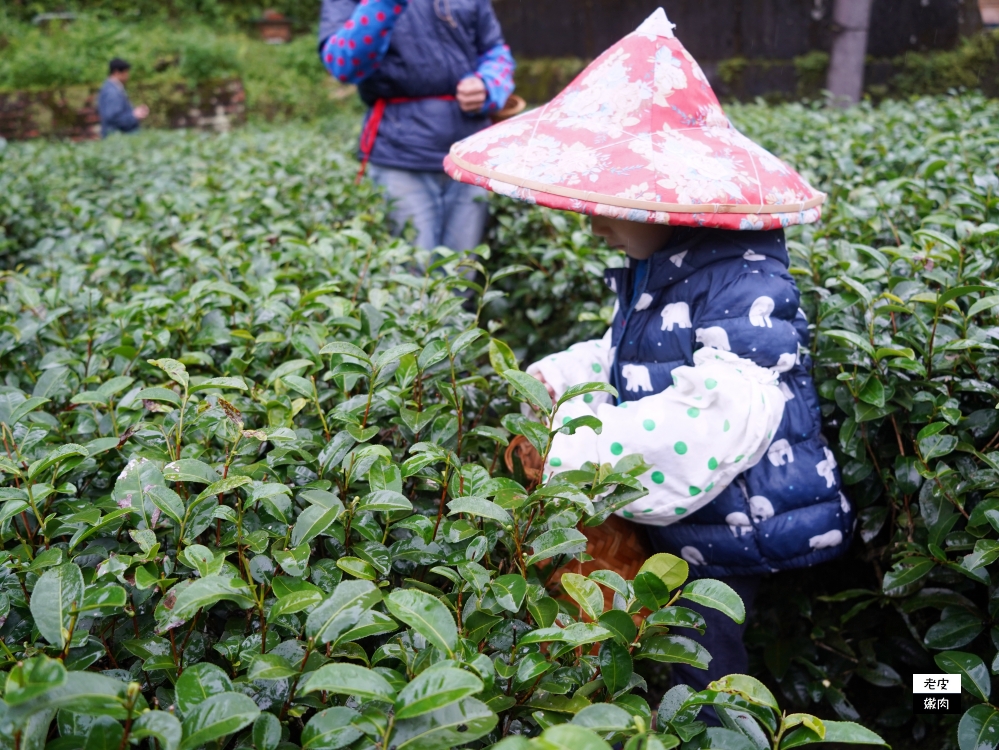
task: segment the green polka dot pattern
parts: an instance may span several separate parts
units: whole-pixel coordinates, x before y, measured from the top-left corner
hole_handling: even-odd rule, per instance
[[[711,457],[708,462],[708,466],[709,470],[714,470],[718,468],[718,463],[717,458]],[[553,461],[553,465],[555,465],[554,463]]]
[[[612,454],[616,456],[621,455],[623,451],[623,446],[619,443],[616,442],[611,445],[610,449]]]
[[[591,403],[594,399],[593,395],[589,393],[588,393],[583,396],[583,398],[584,402],[588,404]],[[599,367],[599,365],[596,366]]]
[[[562,461],[559,457],[554,457],[550,459],[550,464],[554,467],[558,467],[562,465]]]
[[[659,471],[654,471],[651,475],[651,479],[653,483],[658,484],[662,484],[665,478],[663,473]]]
[[[710,390],[713,389],[717,386],[717,382],[714,378],[709,378],[705,380],[705,387]]]
[[[593,363],[591,366],[593,371],[596,373],[601,373],[602,369],[601,365],[597,363]]]
[[[655,428],[655,423],[652,419],[647,419],[643,421],[643,426],[646,431],[653,431]]]
[[[675,452],[679,455],[683,455],[687,453],[688,448],[685,442],[679,441],[674,444],[674,448]]]
[[[696,418],[700,415],[700,411],[697,407],[692,407],[687,410],[688,416],[692,418]]]

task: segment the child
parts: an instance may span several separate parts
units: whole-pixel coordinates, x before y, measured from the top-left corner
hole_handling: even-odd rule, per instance
[[[601,56],[549,104],[456,143],[444,165],[451,177],[531,202],[592,215],[592,230],[627,255],[625,267],[606,271],[607,282],[618,298],[612,326],[603,340],[580,343],[527,368],[557,397],[574,383],[603,379],[618,389],[617,408],[606,394],[574,399],[558,415],[596,414],[604,424],[601,435],[585,430],[556,439],[545,472],[565,471],[588,461],[615,462],[617,456],[640,453],[651,468],[641,477],[650,494],[622,510],[622,516],[647,525],[655,549],[679,555],[689,563],[692,577],[720,578],[737,590],[749,610],[760,578],[768,573],[829,561],[847,549],[855,514],[841,491],[836,462],[821,435],[821,416],[806,354],[810,333],[789,268],[783,226],[818,221],[823,197],[790,168],[732,128],[697,64],[676,38],[661,8],[632,33]],[[711,610],[702,610],[709,627],[699,639],[713,656],[709,671],[674,664],[674,681],[700,689],[722,675],[748,671],[741,626]]]

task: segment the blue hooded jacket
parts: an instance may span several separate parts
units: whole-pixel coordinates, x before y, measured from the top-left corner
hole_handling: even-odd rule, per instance
[[[654,394],[671,386],[673,368],[693,364],[693,352],[704,344],[728,350],[761,366],[778,368],[786,401],[782,422],[764,459],[741,475],[710,503],[672,526],[647,527],[656,550],[680,555],[690,563],[692,577],[755,575],[817,564],[837,557],[848,548],[854,524],[854,511],[842,492],[836,462],[821,433],[821,412],[806,353],[809,337],[807,320],[799,307],[799,292],[788,270],[789,260],[783,230],[760,232],[678,228],[668,246],[639,266],[606,270],[606,282],[618,294],[619,308],[613,322],[612,342],[617,351],[610,378],[624,400],[636,400],[647,394],[623,389],[622,367],[640,364],[648,369]],[[668,327],[667,310],[682,309],[687,308]]]
[[[502,32],[489,0],[449,0],[441,5],[431,0],[411,0],[392,30],[390,45],[377,70],[359,83],[358,90],[362,100],[370,107],[378,98],[453,96],[459,82],[477,69],[480,57],[503,42]],[[463,114],[456,101],[424,98],[418,101],[394,104],[386,108],[370,159],[372,164],[403,169],[442,172],[444,159],[452,144],[487,127],[491,122],[488,114]],[[358,5],[358,0],[323,0],[319,33],[319,48],[351,18]]]

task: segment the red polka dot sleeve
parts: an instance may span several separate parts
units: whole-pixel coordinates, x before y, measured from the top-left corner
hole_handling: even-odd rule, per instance
[[[513,72],[515,68],[515,63],[508,45],[500,44],[490,49],[479,57],[475,75],[482,79],[489,95],[481,111],[488,113],[495,112],[502,109],[514,88]]]
[[[336,33],[329,37],[325,43],[321,54],[324,67],[341,82],[354,84],[359,83],[376,70],[388,49],[393,28],[410,0],[360,0],[353,14]]]

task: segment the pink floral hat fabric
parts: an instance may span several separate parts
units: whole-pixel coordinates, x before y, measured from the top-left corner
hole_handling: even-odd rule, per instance
[[[673,34],[673,27],[661,7],[633,32],[605,52],[548,104],[497,124],[453,145],[443,167],[452,178],[529,202],[559,209],[652,223],[745,230],[765,230],[818,221],[825,195],[814,189],[788,165],[738,132],[729,122],[699,65]]]

